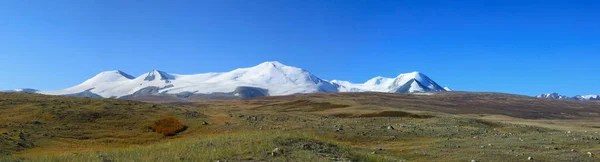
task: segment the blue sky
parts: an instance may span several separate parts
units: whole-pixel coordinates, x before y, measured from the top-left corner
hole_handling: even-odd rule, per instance
[[[394,77],[400,73],[416,71],[423,72],[440,84],[457,90],[499,92],[533,95],[540,93],[557,92],[568,95],[585,94],[600,94],[600,74],[598,66],[600,61],[600,2],[594,1],[459,1],[309,0],[296,1],[288,0],[151,1],[137,2],[130,0],[15,1],[9,0],[0,3],[0,90],[25,87],[46,90],[61,89],[78,84],[102,71],[118,69],[135,76],[154,69],[183,74],[229,71],[239,67],[253,66],[262,62],[276,60],[285,64],[303,68],[324,79],[335,79],[362,82],[376,76]]]

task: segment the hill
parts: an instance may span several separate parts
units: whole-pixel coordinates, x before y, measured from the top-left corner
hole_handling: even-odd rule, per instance
[[[307,94],[259,98],[252,101],[264,101],[297,100],[308,99],[318,101],[337,103],[349,103],[353,106],[344,110],[351,109],[359,111],[364,110],[366,106],[373,110],[374,106],[381,110],[392,109],[438,112],[453,114],[475,114],[502,115],[527,119],[569,119],[596,118],[600,117],[600,104],[597,102],[585,102],[542,99],[527,96],[498,93],[453,92],[438,92],[405,94],[387,93],[378,93],[369,92],[365,93],[329,93]]]

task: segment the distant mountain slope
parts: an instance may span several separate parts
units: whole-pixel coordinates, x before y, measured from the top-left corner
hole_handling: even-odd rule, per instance
[[[573,98],[575,98],[579,100],[600,100],[600,95],[578,95]]]
[[[378,109],[386,110],[400,108],[406,110],[438,112],[442,112],[452,114],[470,114],[493,115],[504,115],[512,117],[528,119],[596,119],[600,118],[600,102],[583,102],[571,100],[549,100],[536,98],[529,96],[499,93],[477,92],[440,92],[433,95],[420,95],[421,93],[402,94],[394,93],[365,92],[343,93],[320,93],[283,96],[265,97],[248,100],[263,104],[272,101],[295,101],[310,100],[315,103],[335,101],[335,103],[347,103],[358,104],[336,113],[347,113],[353,110],[360,112]],[[337,112],[327,110],[326,113],[330,113]]]
[[[19,88],[17,89],[5,91],[3,92],[15,92],[30,93],[35,93],[39,91],[39,90],[27,88]]]
[[[564,95],[561,95],[557,93],[550,93],[546,94],[541,94],[535,97],[540,98],[545,98],[561,100],[579,100],[583,101],[590,100],[600,100],[600,95],[577,95],[573,97],[569,97]]]
[[[442,87],[424,74],[416,72],[401,74],[394,78],[376,77],[362,84],[358,84],[337,80],[329,81],[322,79],[303,69],[287,65],[274,61],[268,61],[253,67],[236,69],[229,72],[195,74],[189,75],[173,74],[158,70],[151,71],[136,77],[130,75],[124,72],[116,70],[102,72],[78,85],[65,89],[53,91],[35,91],[43,94],[106,98],[129,98],[150,95],[168,96],[180,98],[212,98],[211,93],[221,98],[248,98],[264,96],[274,96],[320,92],[363,92],[372,91],[379,92],[402,93],[439,91],[446,91],[450,89]]]

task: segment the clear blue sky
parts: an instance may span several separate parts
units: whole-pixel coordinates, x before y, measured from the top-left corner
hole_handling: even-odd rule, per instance
[[[305,69],[324,79],[335,79],[362,82],[376,76],[394,77],[400,73],[418,71],[425,73],[440,84],[457,90],[502,92],[531,95],[550,92],[559,92],[567,95],[586,94],[600,94],[600,2],[596,1],[510,0],[496,1],[475,1],[335,0],[218,0],[162,1],[104,0],[100,1],[82,0],[61,1],[35,0],[28,1],[8,0],[0,3],[0,90],[25,87],[46,90],[61,89],[76,85],[102,71],[119,69],[135,76],[154,69],[183,74],[229,71],[239,67],[247,67],[273,60]]]

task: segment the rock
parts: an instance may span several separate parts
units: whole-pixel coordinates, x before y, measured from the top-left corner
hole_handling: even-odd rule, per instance
[[[526,158],[529,160],[533,160],[533,158],[531,157]]]
[[[104,155],[100,155],[99,158],[100,158],[102,162],[112,162],[112,160],[108,158],[108,157]]]
[[[313,149],[311,144],[302,144],[301,147],[303,150],[313,150]]]
[[[275,148],[271,153],[272,156],[278,156],[283,154],[284,153],[282,149],[278,148]]]
[[[572,132],[570,131],[566,132],[569,134]]]

